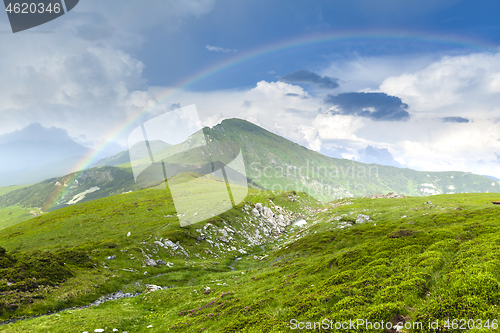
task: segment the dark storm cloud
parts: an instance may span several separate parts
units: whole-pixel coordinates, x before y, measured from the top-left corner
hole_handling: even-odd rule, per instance
[[[337,106],[339,110],[336,114],[351,115],[366,117],[378,121],[404,121],[408,120],[410,116],[407,111],[408,105],[402,102],[400,98],[382,93],[349,92],[336,95],[330,94],[324,99],[325,103],[331,106]]]
[[[398,167],[401,167],[400,163],[394,160],[393,155],[389,152],[387,148],[378,148],[368,145],[367,147],[362,149],[358,150],[358,153],[360,158],[360,162],[371,164],[369,163],[376,163],[382,165],[386,165]]]
[[[286,74],[280,78],[280,81],[290,83],[304,83],[313,84],[318,86],[322,88],[334,89],[339,87],[338,80],[339,79],[331,77],[325,76],[321,76],[313,72],[306,70],[298,70],[292,73]]]
[[[444,117],[440,119],[442,120],[440,121],[444,122],[461,123],[469,123],[470,121],[469,119],[461,117]]]

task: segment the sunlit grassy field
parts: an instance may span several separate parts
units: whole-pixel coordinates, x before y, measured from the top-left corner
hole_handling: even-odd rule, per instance
[[[50,213],[0,232],[0,242],[7,250],[22,253],[36,249],[48,249],[55,253],[70,248],[87,251],[97,267],[88,268],[77,262],[68,266],[72,275],[61,282],[47,287],[43,298],[3,313],[4,318],[33,314],[88,303],[100,295],[121,289],[130,292],[143,292],[147,283],[167,287],[163,290],[110,302],[86,309],[73,309],[0,327],[1,332],[92,332],[97,329],[139,332],[292,332],[294,318],[299,322],[319,322],[325,319],[340,322],[358,319],[374,322],[423,323],[423,328],[408,331],[429,331],[428,323],[437,321],[443,331],[464,331],[451,326],[453,319],[475,320],[467,324],[477,328],[482,319],[481,332],[494,331],[500,298],[500,209],[489,202],[498,199],[499,194],[461,194],[399,199],[344,199],[323,205],[300,193],[300,205],[281,193],[252,191],[244,204],[253,206],[257,201],[269,206],[270,200],[290,209],[309,213],[306,226],[289,228],[287,233],[264,248],[255,247],[235,263],[235,255],[230,253],[219,258],[204,257],[203,252],[209,245],[193,238],[193,229],[204,225],[181,229],[173,218],[162,217],[172,214],[172,208],[162,191],[147,190],[90,202]],[[167,257],[174,267],[148,268],[128,258],[141,256],[140,244],[152,234],[176,240],[202,258]],[[237,221],[243,212],[237,209],[224,213],[219,219]],[[358,214],[370,215],[370,220],[360,224],[355,223]],[[118,259],[105,262],[104,257],[115,253]],[[359,327],[345,331],[376,331]],[[122,271],[131,268],[137,272]]]

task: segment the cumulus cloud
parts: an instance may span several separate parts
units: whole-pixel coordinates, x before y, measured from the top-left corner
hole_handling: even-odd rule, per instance
[[[306,70],[298,70],[291,73],[286,74],[280,78],[280,81],[291,83],[305,83],[317,85],[319,87],[323,88],[334,89],[339,87],[338,80],[339,79],[327,76],[321,76],[313,72]]]
[[[331,112],[335,114],[352,115],[369,118],[378,121],[405,121],[409,119],[410,115],[406,110],[408,109],[408,105],[402,102],[400,98],[382,93],[349,92],[336,95],[330,94],[325,97],[324,102],[328,105],[336,107]]]
[[[469,119],[461,117],[456,117],[457,116],[453,117],[445,117],[441,118],[441,122],[459,123],[469,123],[470,121]]]
[[[208,45],[206,45],[206,49],[210,51],[219,52],[227,53],[232,52],[237,52],[237,50],[235,49],[225,49],[221,47],[214,46]]]
[[[134,123],[134,119],[153,116],[148,110],[156,113],[168,110],[168,106],[152,108],[157,102],[149,92],[149,87],[143,75],[145,65],[131,53],[140,46],[143,39],[141,32],[152,26],[172,31],[183,25],[186,20],[205,14],[212,10],[215,0],[155,1],[145,6],[130,0],[111,0],[107,1],[89,0],[79,4],[71,13],[71,20],[62,19],[49,22],[42,27],[45,31],[57,31],[57,34],[24,34],[23,39],[16,35],[5,35],[2,41],[3,48],[0,52],[0,120],[0,134],[23,128],[33,122],[38,122],[47,127],[54,126],[67,129],[70,136],[80,143],[94,147],[99,146],[112,130]],[[3,30],[9,30],[7,17],[1,16],[0,23]],[[126,132],[117,137],[122,144],[126,142]]]
[[[4,120],[0,126],[0,132],[8,132],[28,125],[27,121],[32,122],[39,122],[47,126],[55,126],[67,129],[72,137],[78,138],[85,134],[88,142],[97,142],[110,131],[110,124],[121,124],[134,113],[145,109],[155,101],[148,92],[148,86],[142,74],[144,67],[143,63],[121,50],[111,47],[90,45],[88,41],[75,42],[70,46],[55,49],[38,47],[46,41],[51,40],[47,44],[55,42],[52,36],[44,36],[30,45],[23,45],[37,57],[24,56],[17,59],[5,59],[0,65],[3,75],[0,81],[0,117]]]
[[[313,122],[314,127],[317,129],[319,137],[323,140],[342,139],[355,140],[359,140],[359,137],[355,135],[355,132],[364,126],[363,122],[359,119],[355,117],[346,115],[319,114],[321,115],[317,115]]]
[[[263,94],[274,99],[278,96],[290,96],[291,93],[292,96],[308,98],[310,95],[299,86],[297,86],[283,82],[277,81],[279,82],[273,82],[261,81],[257,83],[256,87],[250,91],[256,94]]]
[[[385,79],[380,86],[380,90],[388,94],[398,96],[411,106],[412,110],[425,111],[442,111],[449,112],[454,109],[455,115],[464,116],[473,112],[476,116],[497,113],[500,102],[500,53],[476,53],[462,56],[446,56],[422,69],[396,76],[392,76]]]

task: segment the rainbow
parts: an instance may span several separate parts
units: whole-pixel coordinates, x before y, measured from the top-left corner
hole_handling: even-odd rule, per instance
[[[68,184],[73,182],[78,176],[80,170],[88,168],[97,158],[99,154],[125,132],[130,130],[140,119],[152,111],[159,104],[163,103],[182,92],[210,77],[247,62],[267,56],[301,47],[308,47],[326,43],[359,42],[370,40],[399,43],[403,42],[437,44],[446,45],[457,48],[464,48],[469,51],[499,51],[499,46],[468,38],[454,36],[438,35],[422,32],[407,32],[395,33],[391,31],[354,31],[352,32],[311,34],[264,45],[258,48],[244,52],[239,52],[232,57],[206,68],[199,72],[184,79],[173,88],[157,96],[158,104],[147,106],[130,115],[108,132],[102,144],[91,154],[86,156],[74,165],[72,176]],[[56,205],[68,192],[69,186],[61,188],[50,205],[49,209]]]

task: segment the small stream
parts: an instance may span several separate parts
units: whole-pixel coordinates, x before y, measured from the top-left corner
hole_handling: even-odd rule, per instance
[[[234,266],[237,262],[238,261],[242,259],[241,257],[237,257],[230,266],[229,264],[229,266],[231,269],[233,271],[235,270]]]
[[[121,291],[102,296],[90,304],[57,310],[48,312],[48,313],[37,315],[27,317],[23,316],[17,318],[13,318],[5,321],[0,321],[0,326],[3,325],[14,323],[18,321],[52,315],[61,312],[71,310],[83,309],[99,305],[105,302],[110,301],[117,300],[123,298],[128,298],[137,296],[143,293],[124,293]]]
[[[0,326],[13,323],[24,320],[29,319],[52,315],[61,312],[71,310],[83,309],[99,305],[105,302],[110,301],[117,300],[123,298],[128,298],[137,296],[143,293],[123,293],[121,290],[114,293],[102,296],[90,304],[68,308],[63,309],[49,312],[44,314],[36,315],[27,317],[23,316],[16,318],[9,319],[4,321],[0,321]],[[243,257],[238,257],[234,259],[231,265],[229,265],[232,271],[235,271],[235,264]],[[167,272],[161,273],[151,277],[153,278],[167,274],[169,273]],[[260,244],[261,251],[258,253],[265,252],[265,246]],[[171,288],[176,286],[166,287]]]

